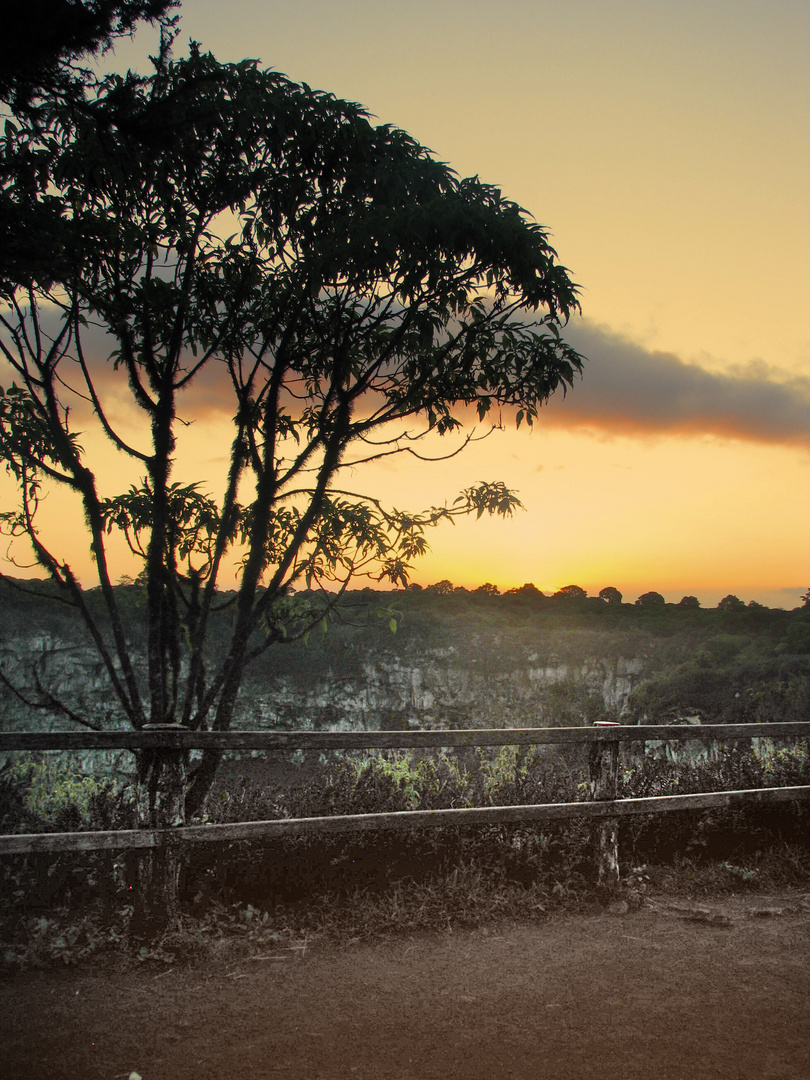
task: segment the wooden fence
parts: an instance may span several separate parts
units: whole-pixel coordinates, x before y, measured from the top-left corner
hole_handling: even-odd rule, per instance
[[[178,853],[184,847],[201,843],[260,839],[314,832],[344,832],[436,826],[559,821],[574,818],[594,818],[599,824],[599,878],[605,884],[616,884],[619,875],[617,841],[618,819],[633,815],[805,800],[810,799],[810,785],[752,789],[683,795],[617,799],[620,744],[682,741],[721,742],[756,739],[810,738],[810,722],[686,726],[597,724],[590,728],[517,728],[456,730],[328,732],[191,731],[176,725],[152,726],[136,731],[20,732],[0,733],[0,754],[11,751],[72,750],[161,750],[169,762],[192,749],[304,751],[472,747],[546,744],[589,745],[590,799],[584,802],[478,807],[258,821],[131,830],[0,835],[0,855],[51,852],[137,849]]]

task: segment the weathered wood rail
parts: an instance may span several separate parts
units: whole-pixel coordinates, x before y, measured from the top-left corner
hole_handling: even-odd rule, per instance
[[[591,728],[526,728],[402,731],[328,732],[263,732],[259,731],[195,732],[175,726],[136,731],[0,732],[0,751],[158,749],[179,754],[191,749],[256,750],[349,750],[557,744],[585,744],[590,746],[591,800],[582,802],[463,808],[271,820],[168,828],[87,832],[0,835],[0,855],[46,852],[134,850],[175,852],[200,843],[262,839],[316,832],[342,832],[439,826],[560,821],[573,818],[591,818],[600,823],[600,879],[608,883],[618,881],[617,820],[632,815],[810,800],[810,785],[623,799],[616,799],[619,744],[661,741],[730,741],[754,739],[810,738],[810,722],[687,726],[665,725],[596,725]]]
[[[592,727],[374,731],[338,732],[192,731],[178,725],[136,730],[49,732],[0,732],[0,751],[154,749],[303,750],[348,750],[475,746],[527,745],[608,742],[695,741],[730,741],[760,737],[773,739],[810,737],[809,721],[761,724],[669,725],[596,725]]]
[[[252,840],[317,832],[341,833],[384,829],[558,821],[572,818],[611,819],[642,814],[738,806],[742,804],[783,802],[810,799],[809,786],[799,786],[613,800],[411,811],[256,821],[190,826],[168,829],[0,835],[0,854],[131,849],[152,850],[162,847],[178,849],[201,843]]]

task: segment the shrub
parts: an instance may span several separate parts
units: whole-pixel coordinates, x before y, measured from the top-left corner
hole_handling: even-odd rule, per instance
[[[0,820],[4,832],[99,830],[135,826],[135,793],[131,782],[114,777],[89,775],[59,755],[39,754],[24,757],[5,765],[0,774]]]

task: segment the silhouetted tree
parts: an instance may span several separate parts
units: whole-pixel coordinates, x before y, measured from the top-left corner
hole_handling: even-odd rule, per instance
[[[745,603],[735,595],[729,594],[718,603],[718,609],[724,611],[740,611],[745,610]]]
[[[701,607],[700,602],[698,598],[694,596],[688,595],[685,596],[679,601],[677,606],[689,609],[696,609]]]
[[[604,588],[598,593],[599,598],[609,604],[622,604],[622,593],[613,586]]]
[[[447,579],[443,579],[428,586],[425,591],[438,595],[449,595],[453,593],[454,587],[452,583]]]
[[[23,267],[12,258],[0,263],[0,351],[14,382],[0,393],[0,454],[18,487],[19,505],[0,514],[6,532],[28,540],[35,560],[84,619],[108,676],[112,698],[132,727],[178,722],[192,729],[229,729],[246,666],[273,645],[304,633],[323,613],[290,593],[293,587],[323,588],[326,604],[359,572],[404,585],[410,562],[427,550],[426,530],[463,514],[512,514],[518,500],[501,482],[479,482],[449,504],[407,514],[339,483],[369,460],[412,451],[415,437],[460,430],[454,407],[473,408],[483,421],[492,407],[507,406],[529,424],[555,389],[571,384],[583,359],[560,339],[559,327],[578,306],[576,290],[539,225],[494,187],[457,176],[402,130],[370,124],[365,110],[248,62],[222,64],[193,46],[187,59],[174,60],[162,49],[151,76],[111,76],[41,104],[34,119],[21,109],[0,147],[3,196],[17,245],[36,256]],[[201,491],[198,477],[175,478],[176,451],[195,400],[209,407],[211,389],[233,420],[227,474],[219,501]],[[50,485],[71,491],[83,509],[104,616],[94,613],[58,545],[42,532],[36,510]],[[144,675],[136,662],[108,563],[110,535],[122,536],[144,569],[147,666]],[[106,497],[92,461],[73,427],[76,401],[122,457],[143,476],[128,491]],[[235,558],[242,560],[228,643],[214,659],[208,648],[219,580]],[[185,814],[201,810],[222,754],[205,750],[186,792]],[[134,435],[116,426],[127,394],[131,414],[146,421]],[[76,714],[65,700],[64,714],[93,727],[102,720]]]
[[[587,598],[587,591],[576,585],[566,585],[553,594],[553,598],[563,600],[577,600]]]
[[[639,596],[635,602],[635,606],[647,608],[653,608],[664,607],[666,603],[665,599],[662,594],[654,591],[650,591]]]
[[[527,600],[541,600],[545,599],[544,594],[532,583],[525,583],[519,587],[515,587],[507,591],[505,595],[512,596]]]
[[[498,587],[490,583],[484,583],[476,588],[474,592],[478,594],[482,594],[490,596],[495,596],[500,595],[500,591]]]
[[[46,94],[52,99],[70,95],[83,97],[89,75],[76,64],[82,58],[105,51],[119,38],[131,35],[139,22],[159,23],[169,31],[176,20],[170,14],[178,5],[177,0],[37,0],[4,0],[0,41],[0,100],[11,103],[17,111],[28,107],[39,97]]]
[[[0,353],[11,376],[0,394],[0,455],[18,488],[18,504],[0,513],[5,533],[24,539],[63,600],[78,610],[98,651],[111,690],[95,715],[80,715],[46,687],[49,706],[90,727],[101,727],[113,701],[132,727],[176,722],[194,730],[230,728],[246,666],[280,641],[303,635],[357,573],[404,585],[410,562],[427,550],[426,530],[463,514],[510,516],[519,502],[501,482],[476,483],[449,504],[407,514],[339,483],[367,461],[413,450],[414,437],[460,430],[453,408],[474,409],[481,420],[503,405],[530,424],[553,391],[572,383],[583,359],[561,340],[559,328],[578,306],[577,291],[540,226],[495,187],[457,176],[402,130],[371,124],[363,109],[248,62],[221,64],[195,46],[186,60],[171,60],[165,35],[153,74],[90,78],[71,65],[73,52],[95,48],[139,18],[165,14],[167,4],[66,5],[107,14],[87,38],[64,38],[49,46],[57,69],[40,59],[26,99],[21,68],[6,86],[13,113],[0,148],[0,233],[12,241],[0,254]],[[211,394],[233,419],[226,477],[218,501],[202,491],[198,477],[175,478],[178,444],[195,401],[210,408]],[[99,588],[90,605],[54,534],[49,539],[36,512],[50,487],[64,488],[80,503]],[[143,568],[146,666],[141,668],[109,566],[110,535],[123,538]],[[97,472],[110,452],[90,458],[75,427],[76,402],[83,403],[82,429],[94,424],[142,479],[108,497]],[[202,810],[222,753],[205,750],[177,804],[182,817]],[[236,559],[241,567],[224,646],[212,651],[219,579]],[[160,774],[157,756],[144,755],[146,786]],[[319,611],[292,588],[323,589]],[[144,424],[126,432],[118,426],[127,409]]]

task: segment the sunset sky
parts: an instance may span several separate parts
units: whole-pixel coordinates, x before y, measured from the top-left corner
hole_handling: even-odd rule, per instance
[[[593,593],[612,584],[629,600],[652,588],[672,602],[693,593],[708,607],[728,593],[774,606],[796,607],[810,583],[810,304],[810,7],[805,0],[565,0],[499,0],[340,0],[185,0],[176,52],[192,37],[225,61],[253,57],[297,80],[363,104],[381,121],[401,126],[459,172],[498,185],[550,229],[561,261],[580,285],[583,315],[566,333],[588,360],[582,381],[546,409],[534,431],[500,431],[448,462],[427,466],[396,458],[356,477],[358,489],[379,491],[408,510],[442,502],[476,479],[501,480],[517,490],[527,509],[512,520],[470,522],[432,534],[432,553],[417,566],[413,579],[426,585],[443,577],[470,588],[489,580],[503,589],[531,581],[546,593],[573,582]],[[193,466],[214,468],[227,447],[225,428],[199,431]],[[139,66],[153,42],[147,32],[107,61],[109,66]]]

